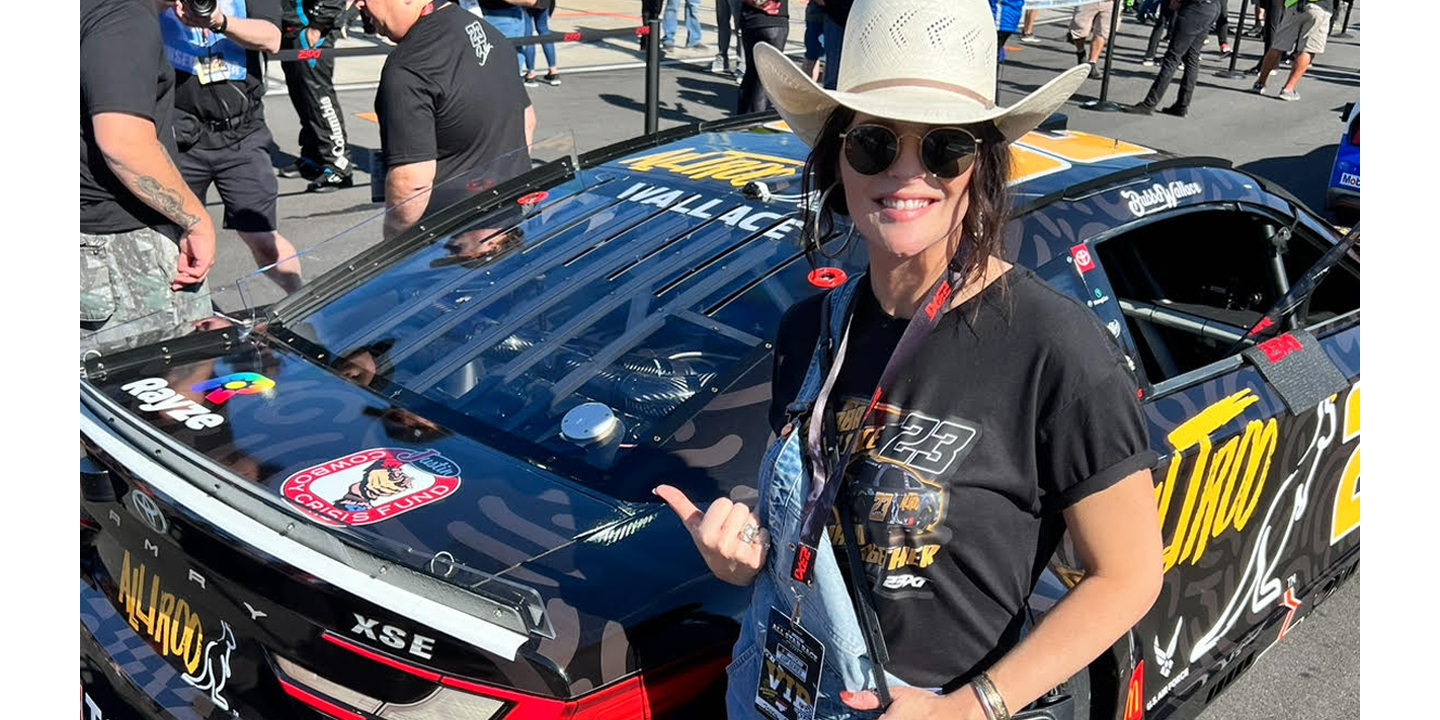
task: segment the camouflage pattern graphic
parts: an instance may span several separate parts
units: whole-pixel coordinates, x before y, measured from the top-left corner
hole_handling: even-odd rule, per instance
[[[170,284],[177,268],[179,252],[176,242],[149,227],[123,233],[93,235],[80,233],[80,318],[82,337],[103,331],[112,339],[164,329],[174,329],[210,315],[205,282],[177,292],[170,289]]]

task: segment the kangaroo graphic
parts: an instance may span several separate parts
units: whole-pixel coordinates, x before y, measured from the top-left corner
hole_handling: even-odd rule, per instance
[[[203,654],[205,663],[198,676],[185,674],[181,677],[186,683],[199,690],[208,692],[213,703],[222,710],[229,710],[228,701],[220,694],[230,675],[230,654],[237,644],[229,624],[222,620],[221,625],[222,629],[220,638],[206,642]]]
[[[1177,647],[1179,635],[1182,630],[1183,618],[1178,620],[1167,648],[1161,648],[1158,635],[1153,639],[1154,651],[1160,674],[1168,678],[1173,668],[1174,661],[1173,657]]]

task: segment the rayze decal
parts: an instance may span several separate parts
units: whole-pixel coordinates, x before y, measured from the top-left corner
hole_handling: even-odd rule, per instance
[[[620,164],[628,166],[633,170],[640,171],[662,170],[694,180],[709,179],[724,180],[734,187],[741,187],[753,180],[779,179],[798,175],[804,162],[786,158],[734,150],[712,151],[697,151],[691,148],[680,148],[636,158],[621,160]]]
[[[1195,182],[1185,182],[1176,180],[1166,185],[1155,183],[1149,188],[1138,191],[1130,190],[1120,190],[1120,197],[1127,201],[1127,207],[1136,218],[1158,210],[1175,208],[1182,199],[1201,194],[1203,190],[1200,184]]]
[[[217,427],[224,423],[224,418],[207,407],[176,392],[164,378],[148,378],[124,384],[121,389],[143,402],[138,409],[145,412],[163,412],[172,419],[183,422],[186,427],[193,430]],[[222,405],[233,396],[264,393],[274,389],[275,382],[258,373],[244,372],[223,376],[191,386],[191,392],[205,393],[205,399],[213,405]]]
[[[333,525],[365,525],[388,519],[417,508],[450,497],[461,483],[460,466],[431,450],[419,451],[389,448],[374,448],[318,464],[290,475],[282,484],[281,493],[323,523]]]

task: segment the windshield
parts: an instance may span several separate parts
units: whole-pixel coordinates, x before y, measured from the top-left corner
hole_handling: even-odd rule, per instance
[[[449,214],[444,211],[486,193],[534,165],[566,158],[577,164],[573,137],[567,133],[533,143],[528,151],[519,148],[480,167],[435,184],[430,190],[364,220],[345,231],[311,247],[300,249],[295,256],[280,259],[275,265],[298,260],[308,284],[294,294],[300,302],[317,286],[333,285],[335,276],[354,272],[353,260],[388,238],[396,237],[412,223],[399,218],[418,214],[422,225]],[[80,346],[82,361],[186,336],[197,332],[233,326],[243,331],[268,318],[271,310],[287,298],[286,293],[265,274],[273,265],[247,272],[233,282],[221,285],[208,281],[194,300],[214,313],[204,320],[185,320],[163,311],[110,326],[98,332],[81,335]],[[408,212],[423,207],[423,212]],[[224,243],[226,232],[218,239]]]

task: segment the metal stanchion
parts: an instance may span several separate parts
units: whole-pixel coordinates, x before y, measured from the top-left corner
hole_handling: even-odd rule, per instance
[[[1100,94],[1098,99],[1081,103],[1079,107],[1102,112],[1114,112],[1120,110],[1120,106],[1115,102],[1108,100],[1108,96],[1115,40],[1121,9],[1121,0],[1114,0],[1114,6],[1112,12],[1112,21],[1106,44],[1102,82]]]
[[[1346,38],[1350,37],[1348,30],[1350,22],[1351,12],[1353,10],[1354,0],[1347,0],[1346,5],[1346,11],[1342,25],[1341,32],[1334,35],[1335,37]]]
[[[646,97],[645,134],[650,135],[658,132],[658,107],[659,83],[661,22],[659,18],[653,18],[647,22],[648,37],[646,59]]]
[[[1249,0],[1242,0],[1240,13],[1235,30],[1233,43],[1231,49],[1231,57],[1228,69],[1217,73],[1217,76],[1229,79],[1243,78],[1247,74],[1236,69],[1246,21]],[[1227,11],[1222,6],[1222,12]]]

